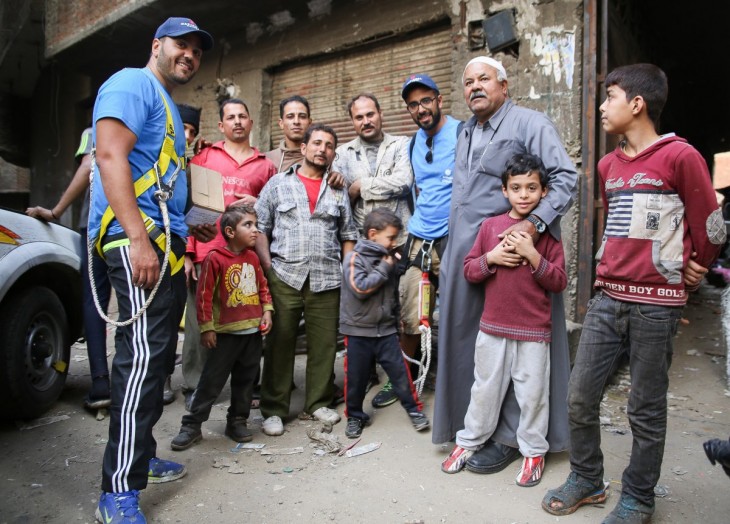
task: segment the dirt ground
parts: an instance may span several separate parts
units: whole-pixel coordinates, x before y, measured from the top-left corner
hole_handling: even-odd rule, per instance
[[[432,445],[429,432],[416,433],[398,404],[374,412],[373,425],[365,430],[358,446],[381,442],[377,451],[350,458],[325,451],[307,436],[307,430],[320,428],[315,422],[298,420],[295,416],[301,409],[305,356],[298,356],[291,418],[282,437],[268,437],[260,433],[261,415],[253,410],[250,419],[255,443],[265,444],[264,450],[239,450],[223,434],[228,394],[225,390],[204,429],[204,441],[185,452],[172,452],[168,443],[176,435],[184,410],[182,396],[166,409],[155,430],[159,456],[187,464],[188,476],[176,482],[150,486],[142,493],[141,504],[149,523],[319,522],[375,523],[577,523],[600,522],[616,502],[622,473],[630,450],[631,438],[625,414],[627,375],[620,372],[604,398],[602,435],[606,472],[613,493],[605,507],[585,507],[572,516],[555,518],[539,508],[545,490],[561,484],[569,471],[567,453],[549,454],[542,484],[532,488],[520,488],[513,483],[519,462],[492,476],[465,472],[449,476],[439,470],[440,463],[450,450],[450,445]],[[655,517],[655,523],[702,522],[727,524],[730,507],[730,478],[707,461],[701,443],[712,437],[727,438],[730,433],[730,408],[725,373],[725,347],[721,326],[720,290],[707,286],[693,296],[685,314],[691,324],[682,326],[676,341],[669,396],[669,428]],[[70,375],[64,395],[40,426],[27,422],[0,423],[0,523],[52,523],[92,522],[99,492],[101,460],[107,436],[107,419],[99,421],[81,407],[89,380],[83,344],[73,348]],[[342,421],[332,431],[342,445],[349,445]],[[433,391],[423,393],[427,413],[432,414]],[[336,363],[337,381],[342,384],[342,359]],[[179,388],[182,379],[178,367],[172,383]],[[301,448],[292,455],[277,454],[286,448]]]

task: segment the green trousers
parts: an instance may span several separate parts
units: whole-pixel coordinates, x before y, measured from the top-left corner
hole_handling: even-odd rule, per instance
[[[272,330],[266,337],[264,348],[264,362],[261,386],[261,399],[260,408],[264,419],[275,415],[285,419],[289,414],[295,358],[295,347],[300,319],[304,315],[306,335],[307,357],[304,411],[310,414],[321,407],[329,405],[333,398],[333,369],[337,345],[337,332],[339,324],[339,310],[340,288],[317,293],[311,291],[307,279],[301,291],[285,284],[272,269],[266,274],[275,309]]]

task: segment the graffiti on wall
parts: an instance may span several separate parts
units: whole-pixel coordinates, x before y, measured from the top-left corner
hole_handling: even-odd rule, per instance
[[[564,80],[567,87],[572,89],[575,64],[575,29],[567,30],[560,26],[542,28],[540,33],[529,33],[525,36],[530,42],[530,52],[535,56],[539,57],[538,67],[544,76],[552,76],[555,82],[559,83]]]

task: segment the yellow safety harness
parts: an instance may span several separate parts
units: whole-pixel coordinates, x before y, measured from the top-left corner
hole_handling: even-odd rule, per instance
[[[171,249],[171,237],[169,216],[167,210],[167,201],[171,198],[176,179],[180,172],[185,170],[186,158],[179,158],[175,150],[175,129],[171,111],[163,93],[160,93],[166,111],[165,134],[158,159],[150,170],[144,173],[134,184],[135,195],[137,199],[156,184],[158,189],[153,193],[160,206],[165,231],[161,230],[148,215],[139,209],[151,240],[162,250],[164,256],[159,278],[142,307],[130,318],[124,321],[110,319],[100,305],[93,275],[93,249],[103,258],[106,251],[113,248],[131,244],[128,238],[113,239],[102,246],[102,241],[115,215],[109,205],[102,216],[99,233],[93,245],[90,238],[87,248],[90,286],[95,305],[99,314],[106,322],[119,327],[129,325],[138,320],[150,305],[161,283],[168,265],[173,275],[184,267],[184,256],[178,259]],[[90,175],[90,188],[93,195],[93,186],[94,170],[96,166],[95,149],[92,149],[92,169]],[[172,162],[176,167],[166,184],[161,177],[166,173]]]
[[[171,197],[175,179],[180,171],[185,169],[185,157],[179,158],[175,150],[175,130],[171,112],[165,97],[161,94],[166,113],[165,134],[159,156],[153,167],[136,180],[134,184],[135,195],[137,199],[154,185],[158,186],[155,196],[158,200],[166,202]],[[102,245],[102,241],[115,215],[110,205],[108,206],[102,216],[100,229],[95,246],[99,255],[104,259],[104,253],[110,249],[130,244],[129,239],[118,239]],[[158,228],[152,219],[140,210],[145,226],[152,241],[164,252],[166,247],[166,233]],[[176,274],[184,265],[184,258],[177,258],[174,253],[170,253],[170,260],[171,274]],[[171,177],[169,184],[165,184],[162,180],[163,175],[167,170],[171,162],[177,166],[175,171]]]

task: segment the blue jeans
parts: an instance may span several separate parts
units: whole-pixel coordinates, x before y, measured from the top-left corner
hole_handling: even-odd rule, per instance
[[[668,373],[672,358],[672,339],[676,333],[683,308],[623,302],[599,292],[589,303],[578,350],[570,379],[568,397],[571,438],[570,453],[571,468],[574,472],[599,486],[603,478],[603,457],[600,447],[601,432],[599,418],[599,410],[604,387],[622,355],[629,354],[631,387],[627,409],[633,440],[630,461],[622,476],[622,491],[653,507],[654,501],[654,487],[659,479],[666,437]]]
[[[98,313],[93,297],[89,279],[87,248],[87,228],[81,228],[80,232],[82,237],[82,244],[84,248],[84,254],[82,258],[81,271],[83,279],[83,307],[82,311],[91,378],[92,379],[109,375],[109,371],[106,350],[106,333],[107,323]],[[108,269],[105,260],[94,254],[93,267],[93,276],[98,297],[101,308],[107,313],[111,292],[111,285],[107,273]]]

